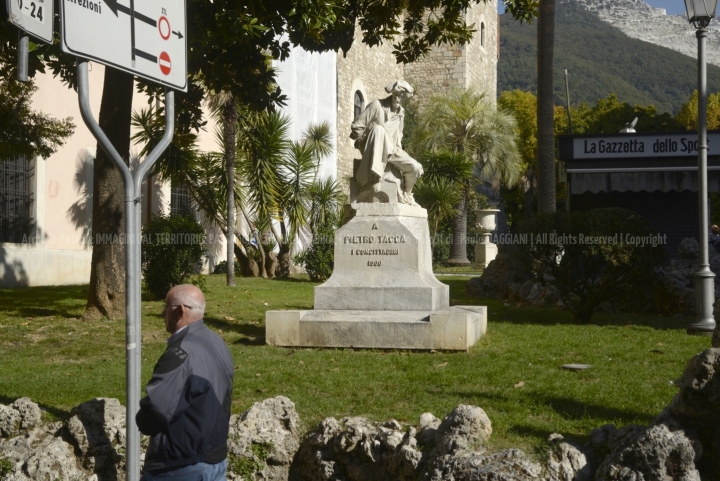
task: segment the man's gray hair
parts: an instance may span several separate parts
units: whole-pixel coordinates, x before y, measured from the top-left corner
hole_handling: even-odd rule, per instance
[[[206,306],[206,302],[198,302],[195,300],[191,300],[183,304],[192,310],[194,314],[199,314],[202,318],[204,315],[205,310]]]
[[[404,80],[398,80],[390,84],[385,87],[386,92],[390,93],[399,92],[405,92],[411,95],[414,93],[414,90],[410,84]]]
[[[176,286],[171,290],[172,300],[174,303],[183,305],[190,309],[193,317],[203,317],[204,315],[206,304],[202,292],[195,286],[188,284]]]

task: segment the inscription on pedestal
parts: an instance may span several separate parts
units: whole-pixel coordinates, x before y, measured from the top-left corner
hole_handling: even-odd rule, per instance
[[[378,245],[378,248],[351,248],[349,252],[351,256],[395,256],[399,255],[399,248],[385,248],[389,245],[407,244],[406,236],[402,234],[392,234],[388,235],[380,234],[372,234],[370,235],[346,235],[342,237],[342,243],[348,245],[365,244]],[[382,259],[371,259],[367,261],[366,267],[382,267],[383,263]],[[379,230],[376,223],[372,226],[371,230]]]

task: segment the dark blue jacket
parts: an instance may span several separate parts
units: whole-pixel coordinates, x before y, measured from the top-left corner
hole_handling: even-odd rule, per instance
[[[218,463],[226,459],[234,368],[230,352],[222,339],[199,320],[172,335],[167,342],[168,347],[155,366],[152,377],[146,388],[147,396],[140,400],[140,409],[135,419],[141,432],[151,436],[145,459],[144,470],[154,472],[165,471],[201,462]]]

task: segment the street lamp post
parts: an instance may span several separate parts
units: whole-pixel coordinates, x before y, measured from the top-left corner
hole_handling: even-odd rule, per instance
[[[708,234],[707,149],[707,113],[706,60],[705,52],[707,33],[706,28],[715,14],[718,0],[685,0],[688,19],[697,29],[696,36],[698,40],[698,193],[699,225],[700,269],[695,275],[695,322],[687,326],[687,333],[692,334],[712,335],[716,325],[713,314],[714,294],[714,274],[709,267]]]

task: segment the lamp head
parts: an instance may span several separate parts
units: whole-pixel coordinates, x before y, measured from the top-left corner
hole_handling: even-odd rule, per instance
[[[718,0],[685,0],[686,11],[688,20],[695,25],[696,28],[705,28],[710,22],[715,15]]]

